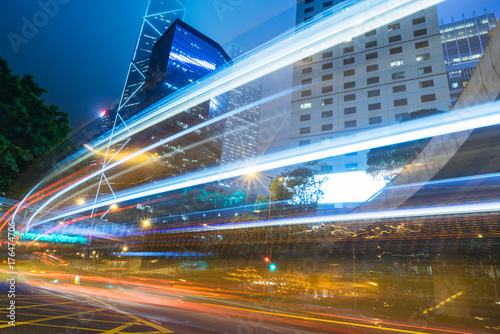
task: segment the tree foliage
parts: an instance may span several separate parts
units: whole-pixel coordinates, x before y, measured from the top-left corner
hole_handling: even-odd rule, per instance
[[[310,162],[305,164],[287,169],[271,181],[270,186],[272,205],[272,216],[277,217],[284,216],[315,215],[319,201],[323,198],[324,193],[321,187],[326,178],[320,177],[322,164],[317,162]],[[262,196],[256,200],[264,204],[269,200],[269,196]]]
[[[67,136],[71,130],[69,126],[68,114],[58,111],[58,107],[54,105],[47,105],[45,100],[41,98],[46,91],[35,82],[32,75],[27,74],[21,77],[11,74],[11,70],[6,61],[0,58],[0,193],[8,192],[16,179],[30,168],[30,173],[38,177],[53,165],[62,151],[66,151],[71,146]],[[37,169],[32,168],[36,165]]]
[[[381,180],[390,181],[396,177],[403,169],[407,165],[411,163],[423,149],[431,139],[427,138],[425,139],[417,140],[388,146],[371,149],[367,155],[367,167],[366,172],[371,175],[374,179]],[[437,109],[423,109],[410,113],[408,118],[402,120],[401,122],[409,121],[445,112]]]

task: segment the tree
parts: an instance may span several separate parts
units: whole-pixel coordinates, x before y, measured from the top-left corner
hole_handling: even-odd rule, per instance
[[[323,198],[324,193],[321,187],[326,178],[320,176],[323,164],[316,162],[310,162],[305,164],[287,169],[271,181],[270,186],[272,205],[272,215],[277,216],[316,215],[318,202]],[[270,197],[261,195],[260,202],[264,203]]]
[[[407,165],[411,163],[423,149],[431,139],[429,138],[397,144],[371,149],[367,155],[367,167],[366,172],[371,175],[374,179],[381,180],[390,181],[396,177],[403,169]],[[441,110],[435,109],[423,109],[410,113],[408,118],[402,120],[401,122],[411,121],[417,119],[445,112]]]
[[[69,126],[68,114],[58,111],[58,107],[54,105],[47,105],[45,100],[41,98],[46,91],[36,83],[32,75],[27,74],[21,77],[11,74],[11,70],[6,61],[0,58],[0,192],[4,193],[11,191],[14,181],[31,167],[30,174],[40,176],[50,168],[63,151],[67,153],[70,146],[68,135],[71,130]],[[32,183],[35,178],[29,178]],[[18,188],[16,192],[20,192]]]

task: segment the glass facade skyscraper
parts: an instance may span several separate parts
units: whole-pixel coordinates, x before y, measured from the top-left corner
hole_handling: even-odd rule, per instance
[[[177,0],[149,0],[141,27],[139,35],[129,68],[123,92],[119,104],[120,113],[126,119],[136,111],[140,102],[141,91],[148,69],[149,61],[153,47],[156,42],[165,32],[176,19],[184,17],[185,9],[183,5]]]
[[[262,96],[262,77],[235,88],[229,92],[229,101],[228,110],[230,111],[242,108],[246,109],[228,118],[225,125],[224,140],[221,161],[223,164],[247,162],[251,161],[255,158],[257,147],[260,112],[261,108],[259,104],[247,108],[247,106],[260,100]],[[234,59],[244,54],[245,50],[237,45],[233,44],[228,49],[228,54]]]
[[[218,68],[230,61],[229,57],[220,45],[180,20],[178,18],[153,47],[143,91],[140,108],[145,107],[165,97],[213,72]],[[169,143],[164,148],[162,155],[168,157],[164,164],[169,166],[171,175],[177,175],[189,171],[197,170],[220,163],[224,129],[225,123],[221,121],[210,125],[184,136],[177,140]],[[213,98],[168,119],[157,126],[157,131],[161,132],[164,138],[227,112],[228,104],[228,93],[213,96]]]
[[[454,104],[470,78],[482,55],[487,45],[490,38],[490,32],[494,30],[496,26],[496,19],[493,13],[487,14],[486,11],[484,15],[478,16],[474,13],[472,18],[466,19],[463,15],[461,20],[456,21],[452,18],[451,23],[445,24],[441,20],[441,38],[446,67],[448,74],[452,104]]]

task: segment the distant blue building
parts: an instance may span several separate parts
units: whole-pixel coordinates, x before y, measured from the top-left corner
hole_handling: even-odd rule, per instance
[[[220,45],[177,18],[153,47],[141,99],[141,109],[175,92],[215,71],[220,67],[230,61],[229,57]],[[221,121],[184,136],[173,142],[168,143],[161,154],[164,158],[163,162],[169,169],[169,174],[173,176],[187,172],[201,169],[220,163],[225,122]],[[228,94],[224,93],[200,104],[162,122],[156,126],[158,132],[164,138],[227,112],[228,106]]]
[[[471,76],[481,57],[482,56],[490,38],[490,32],[494,30],[496,26],[496,18],[494,14],[486,13],[477,17],[474,11],[473,17],[467,19],[462,14],[462,19],[455,21],[452,16],[452,22],[447,24],[441,23],[441,32],[442,44],[446,67],[448,74],[449,85],[452,105],[455,103]]]

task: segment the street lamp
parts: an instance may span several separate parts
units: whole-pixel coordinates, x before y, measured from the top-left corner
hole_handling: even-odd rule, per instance
[[[271,205],[272,191],[270,186],[269,189],[269,196],[268,213],[268,220],[270,220],[271,214]],[[252,177],[257,175],[265,177],[270,179],[270,183],[271,182],[273,181],[273,177],[263,174],[259,172],[254,172],[246,175]]]

